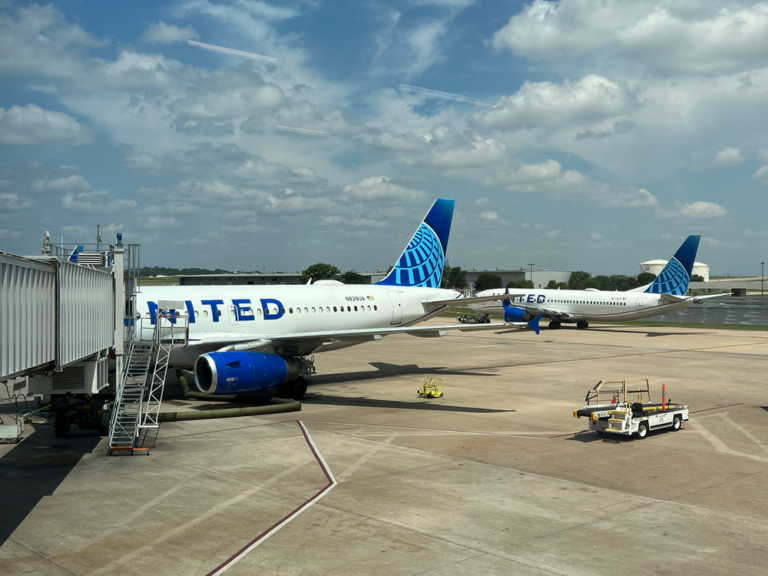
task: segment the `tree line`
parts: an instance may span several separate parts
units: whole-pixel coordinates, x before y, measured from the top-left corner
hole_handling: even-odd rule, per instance
[[[642,273],[637,276],[613,275],[609,276],[603,275],[592,276],[586,271],[573,271],[567,283],[550,280],[544,288],[549,289],[561,289],[582,290],[590,288],[605,291],[626,291],[652,283],[657,275],[650,273]],[[490,289],[503,288],[503,283],[501,277],[490,273],[482,273],[475,282],[476,290],[478,292]],[[529,280],[509,281],[506,287],[518,289],[530,289],[534,288],[533,282]],[[697,281],[698,275],[693,275],[692,281]]]
[[[587,271],[573,271],[567,283],[559,283],[551,279],[547,285],[546,289],[567,289],[580,290],[592,288],[604,291],[624,291],[650,284],[657,276],[650,273],[642,273],[635,277],[622,275],[598,275],[593,277]],[[352,271],[342,272],[338,267],[325,263],[316,263],[306,268],[302,273],[301,282],[305,284],[311,279],[315,281],[328,279],[340,281],[345,284],[366,284],[365,278],[359,273]],[[145,277],[162,275],[167,276],[217,274],[231,274],[231,271],[220,269],[211,270],[202,268],[175,268],[156,266],[141,267],[141,275]],[[466,272],[460,266],[452,267],[446,264],[443,274],[441,288],[463,291],[468,287]],[[490,273],[484,273],[479,275],[475,282],[476,292],[503,287],[501,276]],[[508,281],[507,287],[517,289],[531,289],[535,286],[530,280]],[[692,274],[691,281],[703,281],[702,276]],[[241,274],[259,274],[255,272],[237,272]]]

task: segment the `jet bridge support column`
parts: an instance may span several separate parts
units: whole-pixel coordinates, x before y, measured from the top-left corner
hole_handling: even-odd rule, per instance
[[[114,312],[115,316],[114,325],[114,342],[116,377],[116,382],[120,382],[124,370],[125,338],[125,293],[124,260],[125,249],[122,243],[122,234],[118,234],[116,244],[113,250],[114,260],[113,270],[114,278]],[[129,325],[128,329],[133,328]]]

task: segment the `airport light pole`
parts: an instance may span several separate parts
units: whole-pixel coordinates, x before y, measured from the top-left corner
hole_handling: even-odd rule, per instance
[[[536,264],[530,263],[528,265],[530,268],[530,281],[534,288],[535,288],[535,285],[533,283],[533,266]]]

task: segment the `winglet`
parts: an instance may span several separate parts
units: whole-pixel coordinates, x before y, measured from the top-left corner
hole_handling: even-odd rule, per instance
[[[539,321],[543,316],[543,314],[539,314],[527,324],[530,328],[534,330],[537,335],[541,334],[540,333]]]

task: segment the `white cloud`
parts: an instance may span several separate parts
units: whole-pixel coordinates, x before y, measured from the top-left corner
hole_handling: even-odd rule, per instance
[[[640,105],[636,94],[625,85],[595,74],[589,74],[576,81],[565,80],[561,85],[551,82],[525,82],[515,94],[501,98],[493,108],[480,114],[479,123],[485,128],[505,130],[509,129],[532,128],[552,126],[557,127],[586,123],[627,114],[636,110]]]
[[[757,180],[764,186],[768,186],[768,165],[764,165],[755,172],[753,178]]]
[[[586,200],[605,207],[653,207],[658,205],[658,198],[645,189],[629,187],[615,187],[595,181],[577,170],[563,170],[560,163],[551,159],[537,164],[523,165],[511,172],[504,172],[483,179],[484,185],[500,185],[511,192],[542,193],[562,198],[570,198]]]
[[[152,25],[147,29],[141,39],[149,43],[158,43],[167,44],[179,42],[184,42],[188,40],[199,40],[199,34],[190,26],[183,28],[177,26],[161,21]]]
[[[728,214],[727,210],[718,204],[709,202],[697,201],[699,202],[687,203],[674,202],[669,208],[659,208],[657,211],[658,215],[665,218],[690,219],[706,219],[723,217]]]
[[[0,239],[13,239],[21,237],[21,233],[18,231],[0,228]]]
[[[146,228],[158,229],[170,227],[180,227],[181,225],[179,221],[176,217],[172,216],[149,216],[144,223]]]
[[[80,174],[73,174],[68,176],[52,179],[37,179],[32,182],[31,190],[38,191],[67,191],[74,190],[87,191],[91,190],[91,186]]]
[[[715,158],[715,163],[717,166],[728,167],[736,166],[740,164],[744,161],[738,148],[723,148],[716,153]]]
[[[62,198],[61,203],[63,207],[69,210],[91,213],[113,213],[125,210],[130,210],[137,209],[138,205],[134,200],[117,198],[112,197],[110,193],[104,190],[89,192],[82,192],[78,194],[68,193]]]
[[[425,192],[417,190],[412,190],[393,183],[387,176],[373,176],[362,179],[358,182],[344,186],[342,193],[342,198],[346,200],[368,200],[399,199],[414,200],[426,198]]]
[[[90,143],[93,139],[93,131],[87,126],[79,123],[72,117],[64,113],[49,111],[41,108],[34,104],[29,104],[23,107],[15,105],[7,109],[0,108],[0,145],[31,145],[54,144],[82,145]]]
[[[562,0],[556,1],[534,0],[493,35],[491,43],[496,50],[507,48],[516,54],[536,60],[553,60],[564,57],[576,57],[603,48],[624,58],[641,63],[649,69],[662,74],[693,73],[711,74],[748,70],[764,64],[764,56],[768,49],[768,4],[761,2],[743,8],[726,1],[703,3],[660,3],[648,0],[625,2],[618,0]]]
[[[605,239],[606,238],[602,235],[596,232],[591,232],[591,234],[590,235],[593,240],[597,241],[601,241]]]
[[[20,199],[18,195],[14,193],[2,192],[0,195],[0,209],[9,210],[16,210],[28,208],[35,204],[35,200],[31,199]]]
[[[498,213],[495,211],[487,211],[481,213],[480,216],[482,219],[490,221],[496,221],[500,218],[498,218]]]

